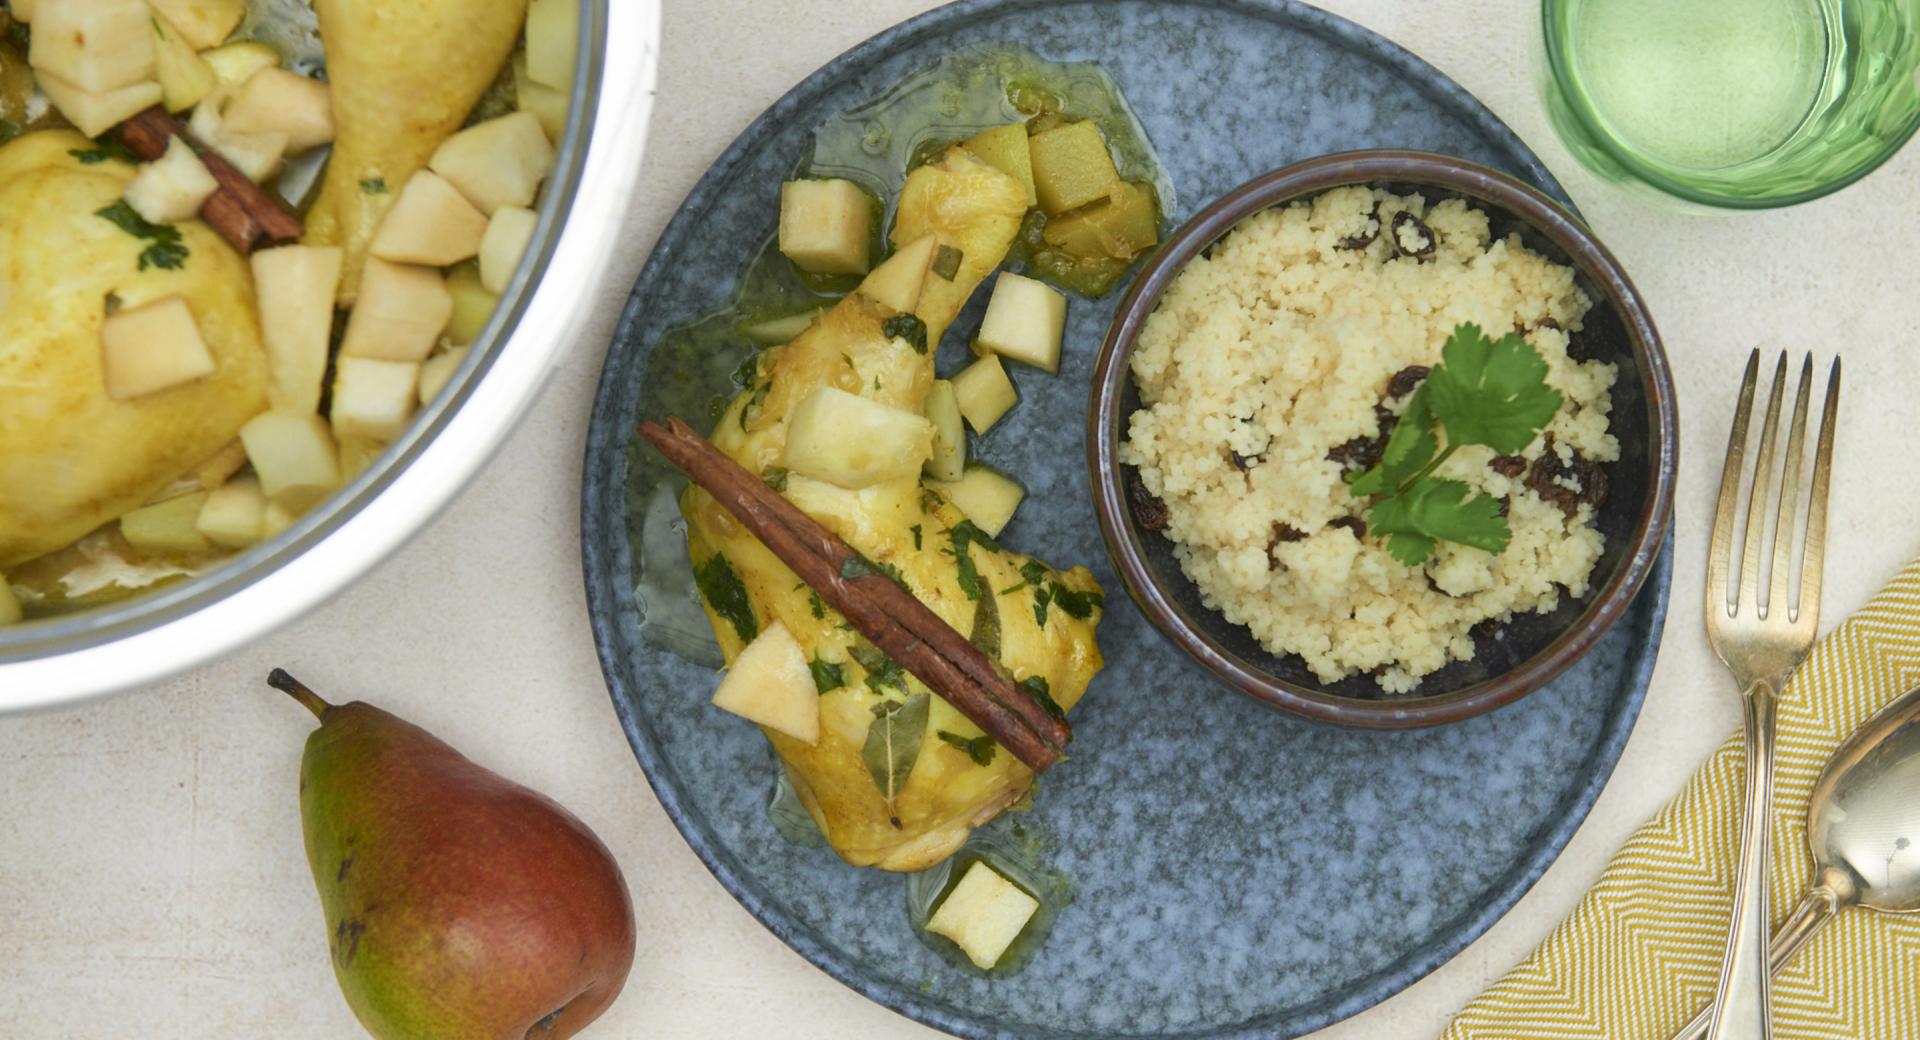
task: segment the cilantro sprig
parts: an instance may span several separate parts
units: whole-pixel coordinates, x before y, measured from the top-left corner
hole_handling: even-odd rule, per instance
[[[1417,566],[1428,560],[1441,540],[1500,554],[1511,540],[1511,529],[1496,500],[1459,481],[1438,478],[1433,474],[1460,448],[1479,444],[1506,455],[1524,450],[1560,409],[1564,397],[1546,383],[1547,363],[1531,345],[1514,333],[1495,341],[1475,324],[1458,325],[1444,347],[1442,359],[1410,397],[1375,467],[1348,477],[1352,494],[1375,499],[1368,516],[1370,530],[1386,536],[1388,552],[1403,565]]]

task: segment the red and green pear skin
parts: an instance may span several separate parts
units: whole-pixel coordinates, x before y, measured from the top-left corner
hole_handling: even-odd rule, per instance
[[[610,852],[587,827],[555,802],[482,768],[421,728],[376,707],[358,702],[316,709],[323,724],[307,740],[300,773],[300,799],[308,857],[320,895],[335,975],[351,1008],[369,1032],[379,1040],[557,1040],[573,1036],[598,1017],[620,993],[633,959],[637,935],[628,889]]]

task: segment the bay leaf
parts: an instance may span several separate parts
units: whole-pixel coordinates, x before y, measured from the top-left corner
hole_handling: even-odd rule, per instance
[[[930,698],[924,693],[913,696],[875,720],[870,726],[861,756],[888,805],[890,816],[896,828],[901,827],[893,806],[912,769],[920,751],[929,716]]]

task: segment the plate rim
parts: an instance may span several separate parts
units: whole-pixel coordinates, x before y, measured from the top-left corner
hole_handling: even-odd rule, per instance
[[[1063,5],[1058,0],[958,0],[884,29],[828,61],[795,85],[740,131],[691,188],[659,235],[620,315],[596,389],[587,431],[581,499],[582,565],[590,627],[615,714],[649,786],[680,836],[718,883],[763,927],[805,960],[857,994],[921,1024],[965,1038],[1108,1038],[1110,1034],[1063,1032],[973,1012],[946,1000],[869,975],[811,927],[782,908],[716,846],[703,813],[683,801],[649,722],[632,708],[637,701],[620,650],[622,610],[614,575],[632,573],[625,538],[625,489],[630,439],[610,427],[620,419],[626,352],[618,350],[646,308],[641,289],[676,262],[682,240],[729,184],[769,127],[908,47],[991,16]],[[1643,706],[1660,648],[1669,601],[1674,544],[1671,530],[1632,610],[1645,602],[1648,612],[1627,694],[1607,717],[1593,745],[1586,778],[1564,796],[1551,825],[1535,836],[1531,850],[1485,887],[1492,897],[1444,925],[1438,938],[1344,984],[1345,996],[1281,1008],[1227,1026],[1128,1035],[1131,1040],[1250,1040],[1309,1034],[1378,1005],[1424,978],[1479,939],[1523,898],[1564,851],[1613,775]],[[1484,103],[1438,68],[1376,31],[1298,0],[1163,0],[1163,5],[1221,10],[1292,26],[1386,67],[1413,88],[1449,110],[1515,164],[1516,175],[1572,209],[1574,204],[1541,159]],[[596,536],[617,522],[621,528],[604,547]]]

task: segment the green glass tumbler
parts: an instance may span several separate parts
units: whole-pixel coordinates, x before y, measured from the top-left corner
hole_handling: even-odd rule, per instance
[[[1920,125],[1920,0],[1543,0],[1547,102],[1552,122],[1581,161],[1609,179],[1652,186],[1675,197],[1710,206],[1753,209],[1795,204],[1833,192],[1865,176],[1894,154]]]

